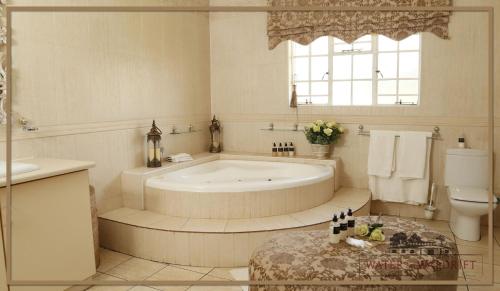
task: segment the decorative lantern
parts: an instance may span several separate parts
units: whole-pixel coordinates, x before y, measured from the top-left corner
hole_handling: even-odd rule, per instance
[[[209,127],[211,135],[211,142],[209,151],[213,153],[217,153],[221,152],[222,149],[221,144],[221,129],[220,122],[216,119],[215,114],[212,120],[210,127]]]
[[[154,119],[153,121],[151,130],[147,134],[147,167],[152,168],[157,167],[161,167],[161,136],[162,132],[156,125]]]

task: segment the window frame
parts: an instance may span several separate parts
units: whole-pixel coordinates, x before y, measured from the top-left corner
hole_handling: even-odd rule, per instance
[[[308,54],[303,56],[293,56],[293,45],[292,41],[288,41],[289,78],[291,84],[301,83],[308,83],[308,89],[309,95],[301,95],[309,99],[325,95],[311,95],[311,83],[325,81],[311,80],[311,59],[314,57],[324,57],[328,56],[328,100],[326,104],[303,103],[299,103],[300,106],[317,106],[340,107],[368,107],[372,106],[387,107],[399,107],[403,106],[412,107],[419,107],[421,102],[422,82],[422,49],[423,45],[422,40],[422,33],[418,33],[419,45],[419,50],[400,50],[400,42],[397,42],[397,46],[396,50],[386,51],[379,52],[378,47],[379,34],[371,34],[371,50],[358,52],[344,53],[339,53],[334,51],[334,37],[328,35],[328,55],[311,55],[311,45],[308,45]],[[333,93],[332,89],[333,81],[333,57],[341,55],[351,55],[351,78],[344,80],[339,79],[335,81],[347,81],[351,82],[350,104],[333,104]],[[417,78],[399,78],[400,62],[400,53],[413,53],[417,52],[419,57]],[[371,79],[353,79],[354,55],[372,54],[372,74]],[[364,105],[353,105],[353,81],[372,81],[372,103]],[[397,57],[396,63],[397,65],[395,78],[387,78],[379,79],[378,66],[379,55],[385,53],[395,53]],[[295,58],[308,58],[308,80],[295,81],[294,71],[293,66]],[[416,94],[399,94],[399,87],[400,80],[410,80],[418,82]],[[396,94],[378,94],[379,80],[396,81]],[[393,104],[378,104],[378,95],[383,96],[395,96],[397,101]],[[417,102],[412,104],[402,103],[397,103],[401,101],[400,96],[417,96]],[[290,94],[292,89],[290,85]]]

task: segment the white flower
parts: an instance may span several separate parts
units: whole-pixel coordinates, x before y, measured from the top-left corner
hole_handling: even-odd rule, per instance
[[[332,134],[333,130],[329,128],[327,128],[322,131],[328,136],[330,136]]]
[[[320,132],[320,126],[319,125],[315,125],[312,127],[314,132]]]
[[[316,120],[315,123],[316,125],[320,126],[324,124],[324,121],[320,120]]]
[[[330,122],[329,121],[326,125],[328,126],[326,127],[332,128],[336,126],[336,122],[334,121]]]

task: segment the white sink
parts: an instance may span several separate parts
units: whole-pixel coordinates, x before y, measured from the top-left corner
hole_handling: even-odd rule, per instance
[[[13,162],[12,165],[12,176],[33,171],[40,169],[40,167],[34,164],[27,163]],[[6,176],[6,162],[4,161],[0,161],[0,178],[2,178]]]

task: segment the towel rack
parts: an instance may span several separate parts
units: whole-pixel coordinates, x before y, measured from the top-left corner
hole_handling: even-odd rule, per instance
[[[429,139],[436,140],[441,140],[440,129],[437,125],[433,129],[432,137],[428,137]],[[370,136],[370,131],[368,131],[364,130],[364,126],[361,124],[359,124],[358,129],[358,135],[369,136]],[[396,137],[399,137],[399,135],[396,135]]]

